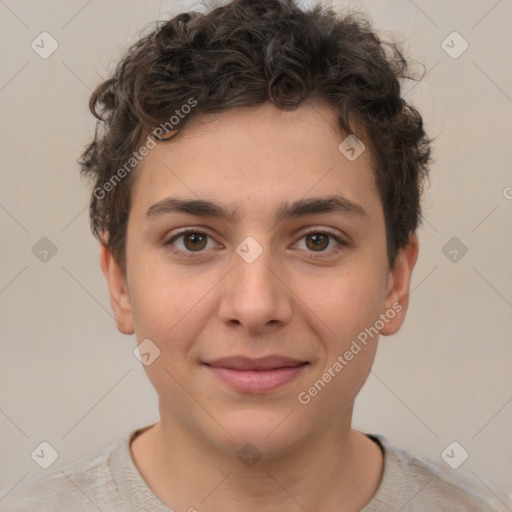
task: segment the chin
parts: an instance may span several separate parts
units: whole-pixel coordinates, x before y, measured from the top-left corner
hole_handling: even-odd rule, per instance
[[[294,450],[307,436],[307,432],[297,426],[291,417],[286,419],[286,414],[280,413],[267,414],[256,411],[252,413],[245,411],[239,414],[237,418],[232,418],[228,421],[225,417],[220,422],[228,432],[221,428],[215,429],[215,433],[211,432],[211,441],[218,449],[235,456],[239,456],[240,452],[253,451],[257,454],[264,455],[267,460],[282,456]]]

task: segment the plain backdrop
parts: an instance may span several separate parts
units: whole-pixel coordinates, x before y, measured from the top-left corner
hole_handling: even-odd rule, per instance
[[[136,337],[119,334],[111,313],[106,283],[99,267],[99,247],[89,230],[87,205],[91,186],[79,178],[78,157],[93,134],[94,121],[87,108],[91,91],[108,73],[129,43],[135,42],[149,22],[203,7],[195,1],[125,0],[1,0],[0,5],[0,101],[1,124],[0,253],[0,314],[1,336],[0,381],[0,488],[6,489],[112,443],[132,429],[158,421],[157,397],[133,351]],[[356,402],[354,426],[364,432],[384,434],[394,445],[438,459],[451,441],[457,441],[470,455],[461,468],[474,473],[476,488],[484,477],[508,489],[512,488],[512,271],[512,175],[511,171],[512,71],[512,0],[478,0],[375,0],[331,3],[355,8],[367,14],[384,37],[404,40],[407,54],[425,65],[426,75],[419,84],[406,86],[406,98],[422,112],[429,135],[435,136],[431,182],[423,200],[425,223],[419,231],[421,253],[413,276],[411,302],[405,325],[394,337],[381,337],[375,367]],[[49,470],[40,469],[30,455],[45,440],[60,454]],[[45,30],[58,44],[56,51],[44,60],[30,45]],[[36,255],[43,236],[50,240],[57,252],[43,262]]]

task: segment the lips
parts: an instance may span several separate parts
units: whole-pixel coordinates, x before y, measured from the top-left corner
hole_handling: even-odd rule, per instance
[[[207,370],[218,379],[230,388],[241,393],[255,394],[268,393],[284,386],[299,377],[309,365],[309,362],[278,355],[274,355],[256,359],[240,356],[227,357],[214,360],[203,363]]]
[[[295,367],[307,363],[307,361],[299,360],[280,355],[272,355],[260,358],[250,358],[243,356],[238,356],[226,357],[206,362],[207,365],[217,367],[235,370],[256,371],[275,370],[273,369]]]

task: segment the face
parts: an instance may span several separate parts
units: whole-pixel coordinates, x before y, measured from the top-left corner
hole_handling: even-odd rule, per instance
[[[178,140],[159,144],[140,163],[132,191],[132,203],[127,230],[127,264],[125,277],[106,248],[102,247],[102,266],[108,281],[118,328],[125,334],[136,333],[137,343],[151,339],[150,360],[159,349],[160,355],[144,368],[159,396],[162,427],[178,422],[191,432],[228,453],[235,453],[249,441],[271,457],[309,442],[326,429],[349,429],[354,399],[370,373],[377,345],[376,329],[387,336],[399,330],[405,316],[411,274],[417,255],[417,239],[400,251],[392,271],[388,266],[384,217],[375,183],[368,149],[352,162],[337,148],[345,137],[335,131],[336,115],[326,104],[308,104],[288,113],[268,104],[198,118]],[[214,210],[178,208],[170,199],[213,202],[232,216],[205,215]],[[268,361],[272,369],[255,371],[255,359],[278,355],[292,360]],[[337,208],[319,207],[324,199],[337,195]],[[291,208],[296,201],[306,202],[316,199],[310,208]],[[240,359],[215,363],[218,359],[232,357]]]

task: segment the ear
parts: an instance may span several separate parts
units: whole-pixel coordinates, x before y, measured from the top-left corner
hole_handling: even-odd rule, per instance
[[[129,335],[135,333],[130,299],[125,276],[115,260],[111,252],[106,243],[102,241],[100,250],[101,252],[100,257],[101,267],[106,279],[109,288],[110,300],[111,306],[116,320],[117,328],[121,333]]]
[[[399,250],[393,267],[388,278],[388,285],[383,313],[388,312],[387,317],[388,321],[380,331],[380,334],[388,336],[396,333],[401,327],[405,319],[409,301],[409,292],[412,272],[417,260],[419,249],[419,243],[416,233],[410,234],[408,245]],[[396,313],[391,318],[391,312]]]

